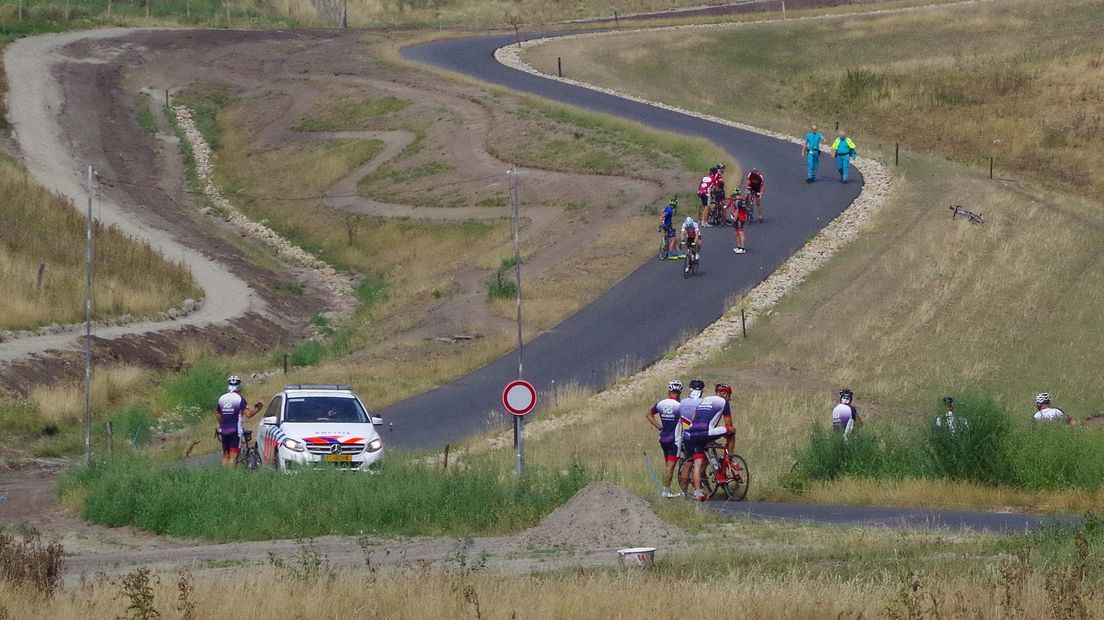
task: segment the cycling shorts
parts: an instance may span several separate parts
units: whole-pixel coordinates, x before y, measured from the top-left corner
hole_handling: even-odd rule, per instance
[[[702,206],[705,207],[708,205],[709,201],[709,195],[707,194],[699,194],[700,201]]]
[[[673,442],[660,442],[661,449],[666,462],[671,462],[677,461],[679,447],[677,443]]]
[[[223,452],[240,452],[240,436],[236,433],[232,434],[220,434],[221,443],[222,443]]]
[[[754,195],[758,197],[762,192],[761,186],[749,186],[747,191],[750,194]]]
[[[665,233],[665,238],[671,238],[676,236],[675,229],[671,226],[664,226],[663,229]]]
[[[733,221],[733,225],[736,230],[743,230],[745,227],[745,221],[742,220],[738,218]]]
[[[693,460],[703,460],[705,457],[706,446],[712,441],[712,438],[707,438],[699,440],[694,440],[684,439],[684,447]]]

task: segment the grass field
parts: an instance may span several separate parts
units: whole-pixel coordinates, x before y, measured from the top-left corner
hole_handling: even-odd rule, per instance
[[[78,211],[36,184],[22,168],[7,159],[0,159],[0,196],[4,197],[2,211],[4,223],[0,238],[0,330],[30,329],[52,323],[66,324],[83,321],[85,300],[86,220]],[[93,316],[97,321],[117,318],[123,315],[150,316],[177,305],[187,298],[200,299],[202,295],[183,266],[167,262],[148,246],[131,241],[116,230],[97,225],[94,238],[95,246]],[[44,265],[42,285],[38,286],[39,265]]]
[[[1018,427],[1028,425],[1035,392],[1051,391],[1064,409],[1080,419],[1102,408],[1096,363],[1101,282],[1097,276],[1104,211],[1092,197],[1104,180],[1092,164],[1102,136],[1095,124],[1101,104],[1095,69],[1104,51],[1095,37],[1100,3],[1084,2],[1069,6],[1011,1],[870,17],[628,34],[553,43],[526,51],[528,60],[548,72],[561,56],[568,76],[671,104],[800,135],[811,119],[828,129],[837,118],[869,155],[892,161],[892,143],[899,140],[905,150],[890,201],[863,235],[788,297],[742,341],[686,376],[697,373],[736,383],[742,448],[758,468],[757,490],[767,496],[787,497],[777,485],[813,426],[825,423],[837,387],[848,384],[861,395],[857,404],[871,425],[905,429],[929,424],[941,394],[983,394],[1009,411]],[[932,503],[1051,510],[1101,509],[1104,495],[1097,489],[1027,493],[965,483],[898,481],[831,483],[805,491],[804,497],[830,501]],[[594,446],[548,439],[548,451],[585,459],[624,452],[600,440],[641,414],[660,389],[599,423]],[[727,78],[701,94],[685,66],[722,67]],[[947,205],[954,203],[985,213],[987,223],[979,227],[950,220]],[[979,164],[996,155],[998,173],[1021,181],[991,182]],[[1022,40],[1043,33],[1046,44],[1024,48]],[[1089,429],[1063,429],[1092,444]],[[1053,465],[1044,456],[1031,466],[1041,470]],[[918,151],[968,164],[966,169]],[[647,446],[648,427],[644,424],[638,440]],[[609,462],[633,462],[622,453]]]
[[[81,587],[61,590],[49,600],[29,585],[0,584],[4,609],[14,618],[122,617],[135,609],[158,612],[162,618],[189,608],[196,618],[216,615],[246,599],[264,598],[290,615],[311,615],[318,600],[340,600],[346,609],[368,608],[388,618],[579,618],[646,617],[667,612],[672,602],[662,594],[672,592],[689,612],[703,617],[734,601],[751,617],[837,618],[923,618],[1094,617],[1104,611],[1096,591],[1101,585],[1100,567],[1092,558],[1101,548],[1099,525],[1079,531],[1055,530],[1004,539],[981,535],[826,528],[752,523],[706,525],[696,529],[694,542],[662,551],[653,571],[582,568],[505,575],[494,567],[501,558],[483,558],[464,552],[464,540],[457,540],[457,554],[434,564],[418,562],[380,563],[380,554],[366,555],[365,566],[333,566],[305,540],[299,560],[234,569],[233,560],[188,571],[158,574],[141,568],[119,579],[88,579]],[[551,564],[564,554],[549,550],[543,554]],[[417,604],[411,604],[411,592],[417,592]]]

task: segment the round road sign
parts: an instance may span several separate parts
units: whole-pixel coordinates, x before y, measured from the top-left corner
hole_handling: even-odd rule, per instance
[[[536,402],[536,391],[532,384],[524,380],[519,380],[511,381],[504,389],[502,395],[502,402],[506,410],[510,413],[516,416],[524,416],[533,410]]]

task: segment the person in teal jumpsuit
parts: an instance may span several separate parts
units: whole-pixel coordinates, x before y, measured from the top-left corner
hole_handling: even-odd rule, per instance
[[[816,176],[819,164],[820,149],[820,145],[824,138],[818,130],[816,123],[811,125],[811,131],[805,135],[805,143],[803,149],[803,154],[806,158],[807,164],[807,173],[806,182],[811,183],[815,181]]]
[[[839,131],[839,137],[831,144],[831,149],[835,156],[837,169],[840,175],[842,183],[847,183],[850,163],[850,160],[857,156],[855,144],[851,139],[847,137],[844,131]]]

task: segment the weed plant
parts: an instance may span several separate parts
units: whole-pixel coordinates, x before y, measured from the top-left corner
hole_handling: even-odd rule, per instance
[[[531,468],[525,477],[517,480],[508,469],[479,459],[445,472],[392,455],[380,474],[366,475],[327,469],[304,470],[288,476],[269,469],[259,471],[200,469],[155,463],[140,456],[120,457],[111,463],[73,470],[61,482],[62,496],[83,499],[81,514],[88,520],[108,526],[130,525],[159,534],[220,540],[258,540],[340,534],[456,535],[463,536],[505,532],[531,525],[574,494],[591,479],[588,471],[575,463],[563,470]]]
[[[55,542],[45,542],[37,533],[31,532],[25,535],[22,541],[17,541],[15,537],[9,534],[0,532],[0,580],[18,587],[28,587],[48,597],[55,591],[60,584],[62,572],[61,568],[63,553],[62,544]]]

